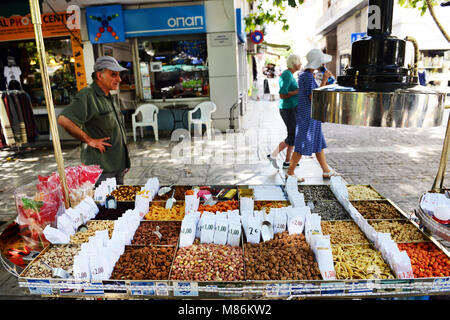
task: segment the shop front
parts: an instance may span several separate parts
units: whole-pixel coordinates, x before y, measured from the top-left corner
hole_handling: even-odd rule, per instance
[[[33,138],[48,137],[50,131],[42,82],[40,74],[38,56],[30,14],[22,16],[14,15],[7,18],[0,18],[0,74],[0,89],[4,95],[13,90],[17,93],[26,93],[31,104],[38,135]],[[66,24],[72,15],[65,12],[45,13],[41,15],[44,40],[49,74],[56,115],[63,110],[65,105],[69,104],[76,93],[87,85],[80,31],[79,29],[69,29]],[[61,139],[70,139],[69,135],[60,128]]]
[[[129,4],[86,7],[86,18],[90,41],[94,46],[94,58],[103,55],[110,55],[117,59],[122,65],[129,68],[129,72],[125,72],[119,94],[123,110],[134,110],[139,104],[148,103],[155,104],[159,108],[158,119],[159,131],[171,131],[176,128],[187,128],[187,112],[203,101],[213,101],[217,106],[217,111],[212,115],[214,128],[224,130],[231,128],[230,109],[239,99],[239,79],[238,36],[236,32],[236,10],[233,3],[219,6],[215,0],[194,5],[186,4],[162,6],[148,4],[137,7]],[[115,39],[108,30],[109,26],[113,32],[123,29],[125,39]],[[95,17],[101,17],[102,12],[108,12],[104,14],[108,22],[95,21]],[[238,127],[239,109],[234,114],[236,120],[233,127]],[[124,19],[113,18],[115,14]],[[107,27],[102,29],[102,22]]]

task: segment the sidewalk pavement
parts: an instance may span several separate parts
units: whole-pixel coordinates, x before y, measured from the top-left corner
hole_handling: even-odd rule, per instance
[[[256,185],[261,184],[285,184],[285,170],[273,168],[266,158],[286,135],[286,130],[278,111],[277,102],[263,101],[250,101],[246,114],[242,120],[242,129],[237,133],[217,135],[210,141],[195,139],[182,149],[181,144],[170,140],[169,135],[160,134],[160,142],[155,142],[149,130],[142,140],[138,135],[137,141],[133,142],[131,130],[128,132],[131,168],[125,179],[124,184],[144,184],[148,178],[157,177],[162,185],[236,184]],[[384,196],[390,199],[406,212],[410,212],[417,206],[420,195],[431,187],[438,168],[445,130],[445,126],[428,129],[404,129],[356,127],[324,123],[323,130],[328,146],[325,152],[330,167],[341,173],[347,183],[372,185]],[[34,150],[12,161],[6,161],[7,157],[12,156],[10,152],[0,150],[0,158],[2,162],[0,180],[0,233],[17,214],[14,201],[14,189],[28,183],[36,183],[38,175],[46,176],[57,170],[51,142],[35,142]],[[322,179],[322,171],[314,156],[302,158],[295,172],[299,176],[307,178],[304,184],[326,184],[330,181]],[[26,290],[18,287],[16,278],[0,267],[0,299],[21,299],[29,297]],[[65,167],[80,164],[78,143],[62,141],[62,149]],[[285,156],[284,151],[277,158],[280,168]],[[448,117],[446,112],[445,123]]]

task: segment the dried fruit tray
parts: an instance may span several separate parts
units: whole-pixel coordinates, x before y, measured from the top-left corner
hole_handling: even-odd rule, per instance
[[[82,298],[97,297],[104,297],[131,299],[142,298],[171,299],[202,298],[206,299],[215,298],[283,299],[290,297],[317,298],[339,298],[404,296],[446,294],[450,291],[450,277],[435,277],[411,279],[390,279],[386,280],[374,279],[356,279],[327,281],[321,280],[255,280],[233,281],[205,281],[145,280],[116,280],[94,281],[82,281],[71,279],[31,278],[25,277],[26,271],[40,256],[46,252],[51,245],[43,250],[29,265],[19,277],[19,286],[29,288],[31,294],[38,294],[43,296],[62,297],[66,296]],[[449,257],[450,253],[437,241],[431,236],[423,234]],[[388,202],[395,206],[403,216],[408,217],[395,204],[388,200]],[[410,221],[416,228],[421,229],[414,221]],[[246,266],[244,261],[244,276],[246,273]],[[245,242],[242,236],[241,245]],[[242,254],[245,255],[245,247]]]

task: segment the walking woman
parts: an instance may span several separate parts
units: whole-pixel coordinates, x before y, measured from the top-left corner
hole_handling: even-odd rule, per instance
[[[299,90],[297,112],[297,121],[295,137],[295,147],[291,162],[286,177],[293,176],[300,182],[304,182],[305,178],[295,177],[294,172],[295,168],[303,155],[310,156],[314,153],[323,171],[323,178],[330,178],[331,176],[338,175],[334,170],[330,170],[327,164],[324,150],[327,146],[323,135],[321,122],[317,120],[311,119],[311,109],[312,91],[319,87],[316,82],[314,75],[314,71],[323,65],[330,62],[332,58],[330,55],[324,54],[320,49],[311,49],[306,56],[308,62],[303,72],[298,76],[298,84]],[[327,70],[323,76],[320,86],[326,85],[329,77],[333,74]]]
[[[287,148],[285,161],[283,163],[283,169],[289,168],[291,156],[294,148],[296,123],[296,109],[298,102],[298,86],[293,74],[301,69],[301,60],[299,56],[295,54],[291,54],[287,59],[286,63],[288,69],[282,73],[279,79],[280,95],[279,110],[281,116],[287,128],[287,136],[285,140],[281,141],[272,154],[268,154],[267,157],[272,164],[277,169],[279,169],[276,158],[280,152]]]

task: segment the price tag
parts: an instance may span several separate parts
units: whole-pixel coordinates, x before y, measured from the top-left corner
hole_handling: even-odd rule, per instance
[[[214,239],[215,225],[215,217],[209,217],[209,216],[204,218],[202,225],[200,238],[200,242],[203,243],[213,243]]]
[[[450,291],[450,278],[446,277],[448,278],[443,278],[435,279],[433,283],[432,290],[432,291],[443,292]]]
[[[90,286],[84,289],[85,294],[88,295],[104,295],[103,283],[101,281],[99,282],[91,281],[90,284]],[[96,288],[97,287],[99,288]]]
[[[133,288],[134,287],[143,287],[145,288],[141,288],[131,289],[131,294],[134,295],[147,295],[151,296],[155,295],[156,291],[155,290],[155,283],[153,282],[130,282],[130,286]]]
[[[27,282],[29,284],[38,284],[41,286],[35,287],[28,286],[30,293],[30,294],[45,295],[51,295],[52,293],[52,289],[50,284],[50,280],[40,280],[28,279]]]
[[[250,216],[247,223],[247,227],[246,232],[247,242],[256,244],[260,242],[261,234],[260,235],[260,230],[261,222],[259,218],[254,217]]]
[[[214,244],[224,245],[227,243],[228,229],[228,221],[224,219],[216,219],[215,229],[214,234]]]
[[[240,223],[232,223],[230,222],[228,226],[227,245],[234,246],[239,246],[240,242],[241,234],[242,230],[241,225]]]
[[[196,227],[197,229],[195,217],[191,217],[193,218],[184,219],[181,226],[180,235],[180,247],[183,247],[187,246],[192,245],[195,239]]]
[[[159,296],[168,296],[169,294],[169,292],[167,283],[163,282],[156,282],[156,295]]]
[[[174,296],[198,296],[198,283],[196,282],[173,282],[174,290]]]

